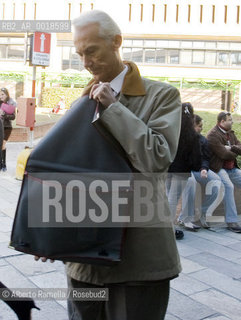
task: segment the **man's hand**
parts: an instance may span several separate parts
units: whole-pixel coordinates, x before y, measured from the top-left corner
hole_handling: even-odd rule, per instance
[[[225,145],[226,150],[229,151],[231,150],[231,147],[227,145]]]
[[[201,173],[201,178],[206,179],[207,177],[207,171],[208,170],[204,169],[202,171],[201,169],[200,175]]]
[[[117,101],[117,100],[112,89],[111,88],[110,84],[107,82],[103,83],[101,83],[93,85],[90,92],[89,96],[90,100],[91,98],[98,101],[106,108],[113,103]]]
[[[45,257],[34,256],[35,261],[38,261],[41,257],[41,261],[44,262],[45,262],[49,259]],[[55,260],[50,259],[50,261],[52,264]]]

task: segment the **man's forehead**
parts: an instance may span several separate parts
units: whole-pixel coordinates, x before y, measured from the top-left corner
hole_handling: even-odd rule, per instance
[[[75,28],[74,37],[74,42],[75,44],[80,42],[87,41],[96,41],[100,39],[99,32],[99,25],[95,24],[91,24],[81,27],[77,27]]]
[[[74,34],[76,35],[84,33],[85,34],[91,33],[93,32],[98,34],[100,26],[99,23],[95,22],[91,22],[87,24],[82,26],[75,26]]]

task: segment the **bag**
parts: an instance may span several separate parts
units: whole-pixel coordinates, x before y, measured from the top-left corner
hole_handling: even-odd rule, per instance
[[[121,258],[121,251],[125,228],[125,224],[118,224],[113,227],[110,216],[105,223],[99,227],[100,223],[94,222],[91,218],[81,221],[79,216],[75,214],[76,210],[83,211],[84,207],[91,210],[89,216],[93,215],[93,210],[90,206],[93,202],[91,196],[85,194],[94,183],[98,185],[102,181],[105,187],[110,185],[111,180],[117,176],[117,181],[131,179],[132,169],[121,146],[101,124],[99,119],[92,123],[96,108],[96,102],[86,96],[76,101],[71,108],[55,125],[31,153],[27,163],[17,207],[12,231],[10,245],[19,251],[56,260],[98,264],[109,265],[119,262]],[[105,204],[109,211],[113,191],[109,190],[99,202],[95,209],[97,210]],[[131,187],[120,189],[122,193],[121,197],[131,197]],[[60,193],[65,194],[58,203],[52,203],[59,187]],[[98,200],[102,189],[97,187],[94,193]],[[122,211],[120,215],[125,214],[128,207],[120,206]],[[46,189],[49,193],[46,202]],[[101,216],[95,215],[96,220]],[[50,205],[46,208],[46,203]]]
[[[10,115],[14,113],[15,111],[15,107],[16,106],[5,103],[2,103],[0,108],[7,114]]]

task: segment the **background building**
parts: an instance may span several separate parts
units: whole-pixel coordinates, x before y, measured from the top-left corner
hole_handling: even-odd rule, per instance
[[[171,82],[180,88],[184,99],[189,99],[196,105],[218,107],[223,103],[223,107],[227,108],[228,104],[241,101],[239,96],[241,77],[241,36],[240,32],[241,20],[241,0],[151,0],[124,0],[120,1],[106,0],[81,1],[71,0],[6,0],[0,2],[0,19],[5,20],[33,20],[56,20],[73,19],[78,16],[80,12],[93,9],[98,9],[106,11],[117,21],[123,32],[123,41],[122,54],[124,59],[135,61],[138,65],[142,75],[159,78]],[[53,74],[72,69],[79,71],[83,70],[83,66],[75,51],[71,33],[57,33],[52,35],[51,56],[51,65],[44,71]],[[26,72],[31,79],[31,68],[24,64],[24,40],[25,34],[0,33],[0,60],[1,72]],[[29,90],[27,85],[24,90]],[[219,89],[213,92],[213,88]]]

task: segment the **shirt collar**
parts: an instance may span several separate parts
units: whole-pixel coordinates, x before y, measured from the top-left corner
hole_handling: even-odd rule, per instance
[[[139,71],[135,63],[128,61],[123,61],[126,66],[127,64],[128,70],[124,78],[123,84],[121,89],[121,93],[124,95],[131,96],[142,96],[146,95],[146,92],[144,84],[139,72]],[[88,95],[93,85],[96,83],[94,79],[92,79],[83,90],[81,96]]]
[[[124,80],[126,74],[128,70],[128,68],[126,64],[122,72],[117,75],[110,83],[110,85],[116,96],[117,95],[120,93]]]

